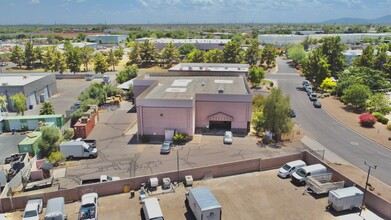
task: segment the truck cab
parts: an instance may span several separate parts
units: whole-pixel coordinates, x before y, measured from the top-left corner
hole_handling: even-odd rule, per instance
[[[23,215],[23,220],[39,220],[39,214],[42,213],[43,203],[42,199],[31,199],[33,200],[28,200]]]

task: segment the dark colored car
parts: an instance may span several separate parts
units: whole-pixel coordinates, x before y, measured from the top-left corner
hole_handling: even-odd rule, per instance
[[[313,104],[314,107],[317,108],[321,108],[321,104],[320,101],[314,101]]]
[[[295,118],[296,116],[296,114],[294,110],[292,109],[289,110],[289,115],[291,118]]]
[[[171,147],[172,149],[173,145],[170,141],[164,141],[161,147],[160,153],[163,154],[169,154],[171,151]]]
[[[315,93],[311,93],[309,96],[309,99],[312,101],[317,101],[317,99],[318,99],[316,94]]]

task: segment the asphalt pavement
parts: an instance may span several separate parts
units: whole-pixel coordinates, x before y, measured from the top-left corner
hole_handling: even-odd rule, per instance
[[[293,67],[289,66],[288,61],[280,59],[277,59],[279,71],[276,73],[266,75],[266,79],[273,79],[278,81],[279,87],[285,94],[289,94],[292,108],[295,110],[297,116],[294,119],[295,123],[304,130],[308,136],[316,140],[330,150],[352,164],[366,172],[368,168],[364,163],[365,160],[367,163],[377,165],[377,170],[372,170],[371,175],[391,186],[391,151],[383,146],[376,143],[364,137],[337,121],[321,108],[314,108],[306,93],[301,90],[301,84],[304,78],[299,75]]]

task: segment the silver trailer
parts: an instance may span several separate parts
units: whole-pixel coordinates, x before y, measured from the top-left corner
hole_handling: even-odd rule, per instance
[[[222,216],[222,207],[213,194],[207,187],[197,187],[199,188],[194,188],[189,191],[186,195],[186,201],[188,204],[194,215],[197,220],[206,220],[204,219],[213,220],[221,220]]]

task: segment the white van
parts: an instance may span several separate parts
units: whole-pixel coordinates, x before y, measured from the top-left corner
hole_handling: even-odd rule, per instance
[[[147,198],[142,201],[142,207],[145,218],[145,220],[164,220],[164,218],[160,207],[159,202],[157,198]]]
[[[299,169],[294,173],[292,175],[292,182],[298,184],[304,185],[306,180],[308,176],[326,173],[327,172],[327,168],[321,164],[313,164],[315,165],[306,166]]]
[[[301,160],[296,160],[287,163],[280,168],[278,174],[281,178],[287,178],[291,176],[295,171],[302,167],[305,167],[306,165],[307,164],[303,161]]]

